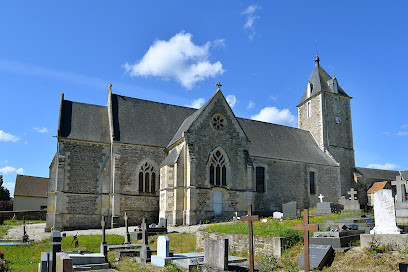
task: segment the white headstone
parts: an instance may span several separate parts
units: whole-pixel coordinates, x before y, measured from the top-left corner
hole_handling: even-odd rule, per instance
[[[318,197],[320,200],[320,202],[323,202],[323,199],[324,197],[321,193]]]
[[[279,219],[283,217],[283,213],[281,212],[273,212],[273,218],[275,218]]]
[[[169,257],[169,238],[166,236],[159,236],[157,240],[157,256],[164,257],[162,258]]]
[[[398,234],[402,231],[396,226],[396,219],[394,203],[394,199],[392,196],[392,190],[388,189],[382,189],[374,193],[374,211],[375,227],[369,232],[372,234]]]

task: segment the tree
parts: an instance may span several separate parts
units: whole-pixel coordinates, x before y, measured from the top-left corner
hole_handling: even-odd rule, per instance
[[[4,176],[0,175],[0,201],[3,200],[9,201],[11,199],[10,197],[10,193],[8,189],[3,187],[3,177]]]

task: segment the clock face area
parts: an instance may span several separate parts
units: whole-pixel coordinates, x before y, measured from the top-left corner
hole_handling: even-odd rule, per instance
[[[336,124],[340,124],[341,123],[341,119],[339,115],[338,117],[337,114],[334,118],[334,120]]]

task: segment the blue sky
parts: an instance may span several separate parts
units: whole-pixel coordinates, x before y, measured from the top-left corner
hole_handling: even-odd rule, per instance
[[[172,104],[198,106],[210,98],[216,89],[215,83],[221,81],[223,92],[237,116],[297,126],[297,106],[314,66],[317,39],[321,66],[331,75],[335,74],[341,87],[352,97],[352,119],[356,165],[402,170],[408,169],[408,118],[406,113],[408,97],[407,71],[408,51],[408,6],[407,2],[359,1],[145,1],[68,1],[1,1],[0,31],[1,35],[0,52],[0,172],[4,177],[6,187],[13,192],[16,173],[48,177],[48,167],[55,153],[60,93],[64,92],[67,100],[106,105],[110,82],[114,93]]]

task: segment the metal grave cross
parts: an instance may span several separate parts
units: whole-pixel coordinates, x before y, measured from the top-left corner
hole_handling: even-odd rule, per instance
[[[253,244],[254,246],[253,239],[253,229],[252,222],[255,221],[259,221],[259,216],[257,215],[252,215],[252,206],[250,203],[248,206],[248,215],[246,216],[242,216],[241,219],[242,221],[246,221],[248,222],[249,236],[249,256],[250,272],[253,272],[254,270],[254,251]]]
[[[309,272],[310,271],[309,264],[309,231],[318,231],[318,224],[309,224],[309,214],[308,209],[304,209],[304,223],[302,224],[296,224],[294,227],[295,230],[303,230],[304,232],[304,255],[305,261],[304,259],[305,267],[305,272]]]
[[[351,188],[349,192],[348,190],[348,194],[350,195],[350,200],[356,200],[357,191],[354,190],[354,188]]]
[[[401,176],[396,176],[396,180],[391,182],[391,184],[396,186],[397,192],[397,197],[396,201],[399,202],[405,202],[407,201],[406,194],[406,181],[401,178]]]
[[[321,193],[318,197],[320,200],[320,202],[323,202],[323,199],[324,197]]]

